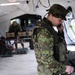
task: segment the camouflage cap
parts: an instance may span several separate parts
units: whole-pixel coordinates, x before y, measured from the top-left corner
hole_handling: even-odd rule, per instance
[[[61,18],[62,20],[66,20],[66,17],[65,17],[67,13],[67,10],[62,6],[58,4],[53,4],[50,8],[50,9],[45,10],[49,12],[47,13],[50,14],[50,13],[54,16],[58,18]]]

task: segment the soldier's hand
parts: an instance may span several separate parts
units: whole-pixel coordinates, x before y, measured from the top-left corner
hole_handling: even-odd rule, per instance
[[[74,69],[72,66],[66,66],[66,70],[65,70],[67,74],[69,74],[73,73]]]
[[[62,32],[64,28],[64,26],[62,24],[57,26],[58,31]]]

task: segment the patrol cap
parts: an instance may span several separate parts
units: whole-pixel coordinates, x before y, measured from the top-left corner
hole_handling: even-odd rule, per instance
[[[50,9],[45,10],[49,12],[47,13],[50,14],[50,13],[54,16],[58,18],[61,18],[62,20],[66,20],[66,17],[65,17],[67,13],[67,10],[62,6],[58,4],[53,4],[50,8]]]

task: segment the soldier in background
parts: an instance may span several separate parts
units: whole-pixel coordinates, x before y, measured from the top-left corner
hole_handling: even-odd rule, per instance
[[[9,31],[10,32],[14,32],[15,34],[15,36],[16,40],[15,38],[14,43],[17,50],[17,44],[19,41],[24,49],[24,45],[23,42],[18,35],[18,32],[22,31],[21,30],[21,28],[19,24],[15,21],[14,20],[11,26],[10,24]]]
[[[70,64],[68,59],[67,58],[67,51],[65,41],[63,46],[62,41],[63,43],[62,39],[64,39],[63,28],[62,23],[65,18],[65,17],[67,13],[66,9],[62,6],[58,4],[53,4],[55,5],[52,5],[50,9],[46,10],[48,11],[48,16],[43,18],[42,22],[39,23],[37,28],[34,29],[34,34],[33,38],[34,46],[35,53],[38,64],[38,68],[37,66],[38,71],[38,75],[67,75],[73,73],[74,69],[71,64]],[[58,31],[57,33],[53,28],[53,26],[57,27]],[[60,37],[62,38],[59,38]]]

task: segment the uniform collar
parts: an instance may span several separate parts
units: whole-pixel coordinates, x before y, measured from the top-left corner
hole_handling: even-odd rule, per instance
[[[50,21],[46,18],[44,16],[43,21],[45,24],[42,24],[43,27],[48,29],[53,35],[57,35],[57,32],[54,30],[53,25],[51,22],[52,21]]]
[[[51,22],[52,21],[50,21],[46,18],[44,16],[43,20],[47,25],[52,27],[53,26]]]

